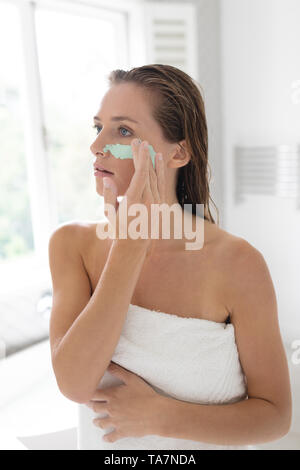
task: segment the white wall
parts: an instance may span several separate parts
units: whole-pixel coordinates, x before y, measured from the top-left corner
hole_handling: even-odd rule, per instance
[[[279,317],[282,332],[286,338],[300,339],[300,296],[299,292],[300,250],[300,210],[296,208],[296,200],[268,196],[248,196],[246,202],[236,205],[234,201],[233,152],[234,145],[251,145],[300,144],[300,102],[295,103],[292,98],[292,83],[300,79],[300,0],[221,0],[222,97],[223,151],[222,155],[225,166],[225,229],[246,239],[262,252],[268,264],[277,294]]]
[[[198,51],[199,77],[198,81],[202,87],[205,104],[208,127],[208,157],[212,175],[210,183],[211,196],[219,211],[219,222],[222,227],[224,224],[224,189],[222,145],[221,106],[221,61],[220,38],[220,9],[219,0],[195,0],[198,12],[197,16],[198,30]],[[211,211],[217,223],[217,214],[212,203],[210,203]]]
[[[197,81],[200,85],[205,104],[208,126],[209,150],[209,162],[212,174],[210,184],[212,198],[219,210],[219,214],[220,226],[223,222],[223,204],[224,198],[222,158],[221,143],[221,101],[220,70],[220,11],[219,0],[171,0],[171,2],[180,4],[189,3],[195,4],[197,8],[197,21],[198,35],[197,42],[199,54],[198,59],[199,68]],[[212,202],[210,205],[211,211],[217,222],[217,214]],[[159,0],[159,3],[169,3],[169,0]]]

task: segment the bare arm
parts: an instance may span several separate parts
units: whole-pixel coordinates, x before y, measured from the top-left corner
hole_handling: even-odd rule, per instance
[[[234,253],[236,261],[231,272],[231,290],[230,297],[232,302],[229,306],[232,316],[241,365],[247,378],[248,399],[234,404],[214,405],[202,405],[188,403],[163,396],[164,404],[164,422],[159,432],[163,436],[187,439],[222,445],[234,445],[257,444],[279,439],[290,430],[292,405],[288,365],[279,329],[276,296],[271,277],[266,263],[260,252],[244,240],[239,240]]]
[[[136,203],[142,203],[149,213],[152,203],[159,203],[164,199],[165,189],[163,164],[156,153],[156,171],[154,171],[148,146],[134,143],[137,139],[131,141],[135,171],[121,204],[117,200],[118,189],[113,179],[107,177],[103,180],[109,183],[109,188],[103,185],[103,195],[110,226],[116,230],[106,262],[94,292],[90,298],[89,279],[80,254],[78,234],[74,236],[74,223],[58,228],[52,235],[49,242],[49,257],[53,283],[53,304],[50,323],[50,336],[52,355],[52,362],[58,385],[62,393],[71,400],[81,403],[87,402],[93,395],[110,362],[120,337],[130,302],[144,262],[152,242],[151,237],[143,239],[135,240],[125,231],[126,238],[118,237],[120,227],[128,226],[129,216],[126,225],[127,208]],[[106,204],[110,204],[118,215],[116,220],[110,220],[110,209]],[[99,238],[99,248],[103,241]]]
[[[53,304],[50,322],[50,337],[52,356],[52,364],[60,391],[68,398],[79,403],[83,403],[89,400],[106,370],[118,342],[137,280],[147,252],[145,245],[136,243],[124,243],[118,240],[113,241],[106,263],[94,292],[91,296],[89,279],[82,261],[75,232],[79,229],[70,224],[57,228],[51,236],[49,243],[49,258],[53,287]]]
[[[251,398],[233,404],[215,405],[206,405],[190,403],[167,397],[162,397],[161,410],[164,417],[163,423],[158,424],[156,433],[162,436],[177,438],[186,439],[218,445],[251,445],[260,444],[280,439],[289,432],[290,425],[285,417],[280,416],[275,405],[266,400],[258,398]]]

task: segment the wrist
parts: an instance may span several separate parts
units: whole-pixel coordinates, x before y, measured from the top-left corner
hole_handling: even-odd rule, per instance
[[[177,400],[163,395],[159,395],[158,400],[158,409],[159,411],[157,415],[157,421],[155,427],[156,428],[154,433],[163,437],[172,437],[172,430],[176,429],[176,419],[177,409],[176,404]]]
[[[139,240],[113,240],[111,248],[112,252],[117,253],[126,263],[126,260],[131,261],[140,261],[144,262],[148,254],[148,249],[147,245],[143,243],[139,243]]]

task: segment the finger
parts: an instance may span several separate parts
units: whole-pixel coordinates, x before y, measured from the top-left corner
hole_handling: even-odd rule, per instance
[[[99,418],[99,417],[92,420],[92,421],[94,424],[94,425],[103,429],[113,426],[112,422],[112,418],[109,416],[110,417],[105,417]]]
[[[156,172],[154,169],[152,164],[151,164],[149,169],[150,185],[153,196],[155,203],[161,202],[159,200],[160,195],[159,197],[157,178]],[[157,157],[156,156],[155,154],[156,160],[157,160]],[[157,162],[156,163],[156,168],[157,166]]]
[[[107,370],[115,376],[119,378],[126,384],[135,374],[132,372],[115,363],[111,362],[108,367]]]
[[[161,153],[157,154],[156,155],[157,159],[156,160],[157,164],[156,164],[157,184],[160,200],[160,201],[164,202],[165,200],[165,170],[163,157]],[[160,158],[161,155],[161,160]]]
[[[144,191],[145,186],[147,178],[147,169],[144,164],[143,159],[143,154],[141,151],[141,144],[136,145],[137,139],[134,139],[131,143],[135,169],[135,172],[132,178],[129,191],[132,191],[133,194],[137,195],[137,197],[141,198]]]
[[[90,401],[100,401],[109,402],[113,395],[114,395],[116,388],[120,386],[120,385],[115,386],[107,387],[103,389],[96,389]]]
[[[131,145],[133,157],[134,167],[136,171],[139,168],[140,162],[138,158],[138,154],[141,142],[142,142],[141,139],[138,139],[136,138],[131,141]]]
[[[104,440],[106,442],[115,442],[115,441],[124,437],[127,437],[125,436],[119,432],[115,430],[115,431],[108,433],[104,435],[103,434],[102,440]]]
[[[147,175],[144,190],[143,197],[149,199],[147,198],[151,198],[152,193],[151,189],[150,180],[150,168],[152,165],[152,160],[150,166],[150,159],[151,159],[148,147],[148,142],[147,145],[143,145],[142,148],[142,159],[144,163],[144,167]]]
[[[117,187],[114,181],[109,177],[104,177],[103,180],[103,188],[104,206],[105,212],[106,210],[105,205],[107,204],[111,204],[116,210],[117,206]]]
[[[108,407],[109,406],[107,402],[105,402],[89,400],[85,405],[91,409],[95,412],[100,413],[104,412],[109,414]]]

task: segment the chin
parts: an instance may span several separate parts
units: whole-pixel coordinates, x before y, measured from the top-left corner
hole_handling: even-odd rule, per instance
[[[103,192],[104,194],[103,187],[103,183],[99,184],[100,183],[96,184],[96,191],[99,195],[103,197],[104,196]],[[122,191],[118,191],[117,197],[123,197],[125,194],[127,190],[127,188],[124,188],[126,189]]]

